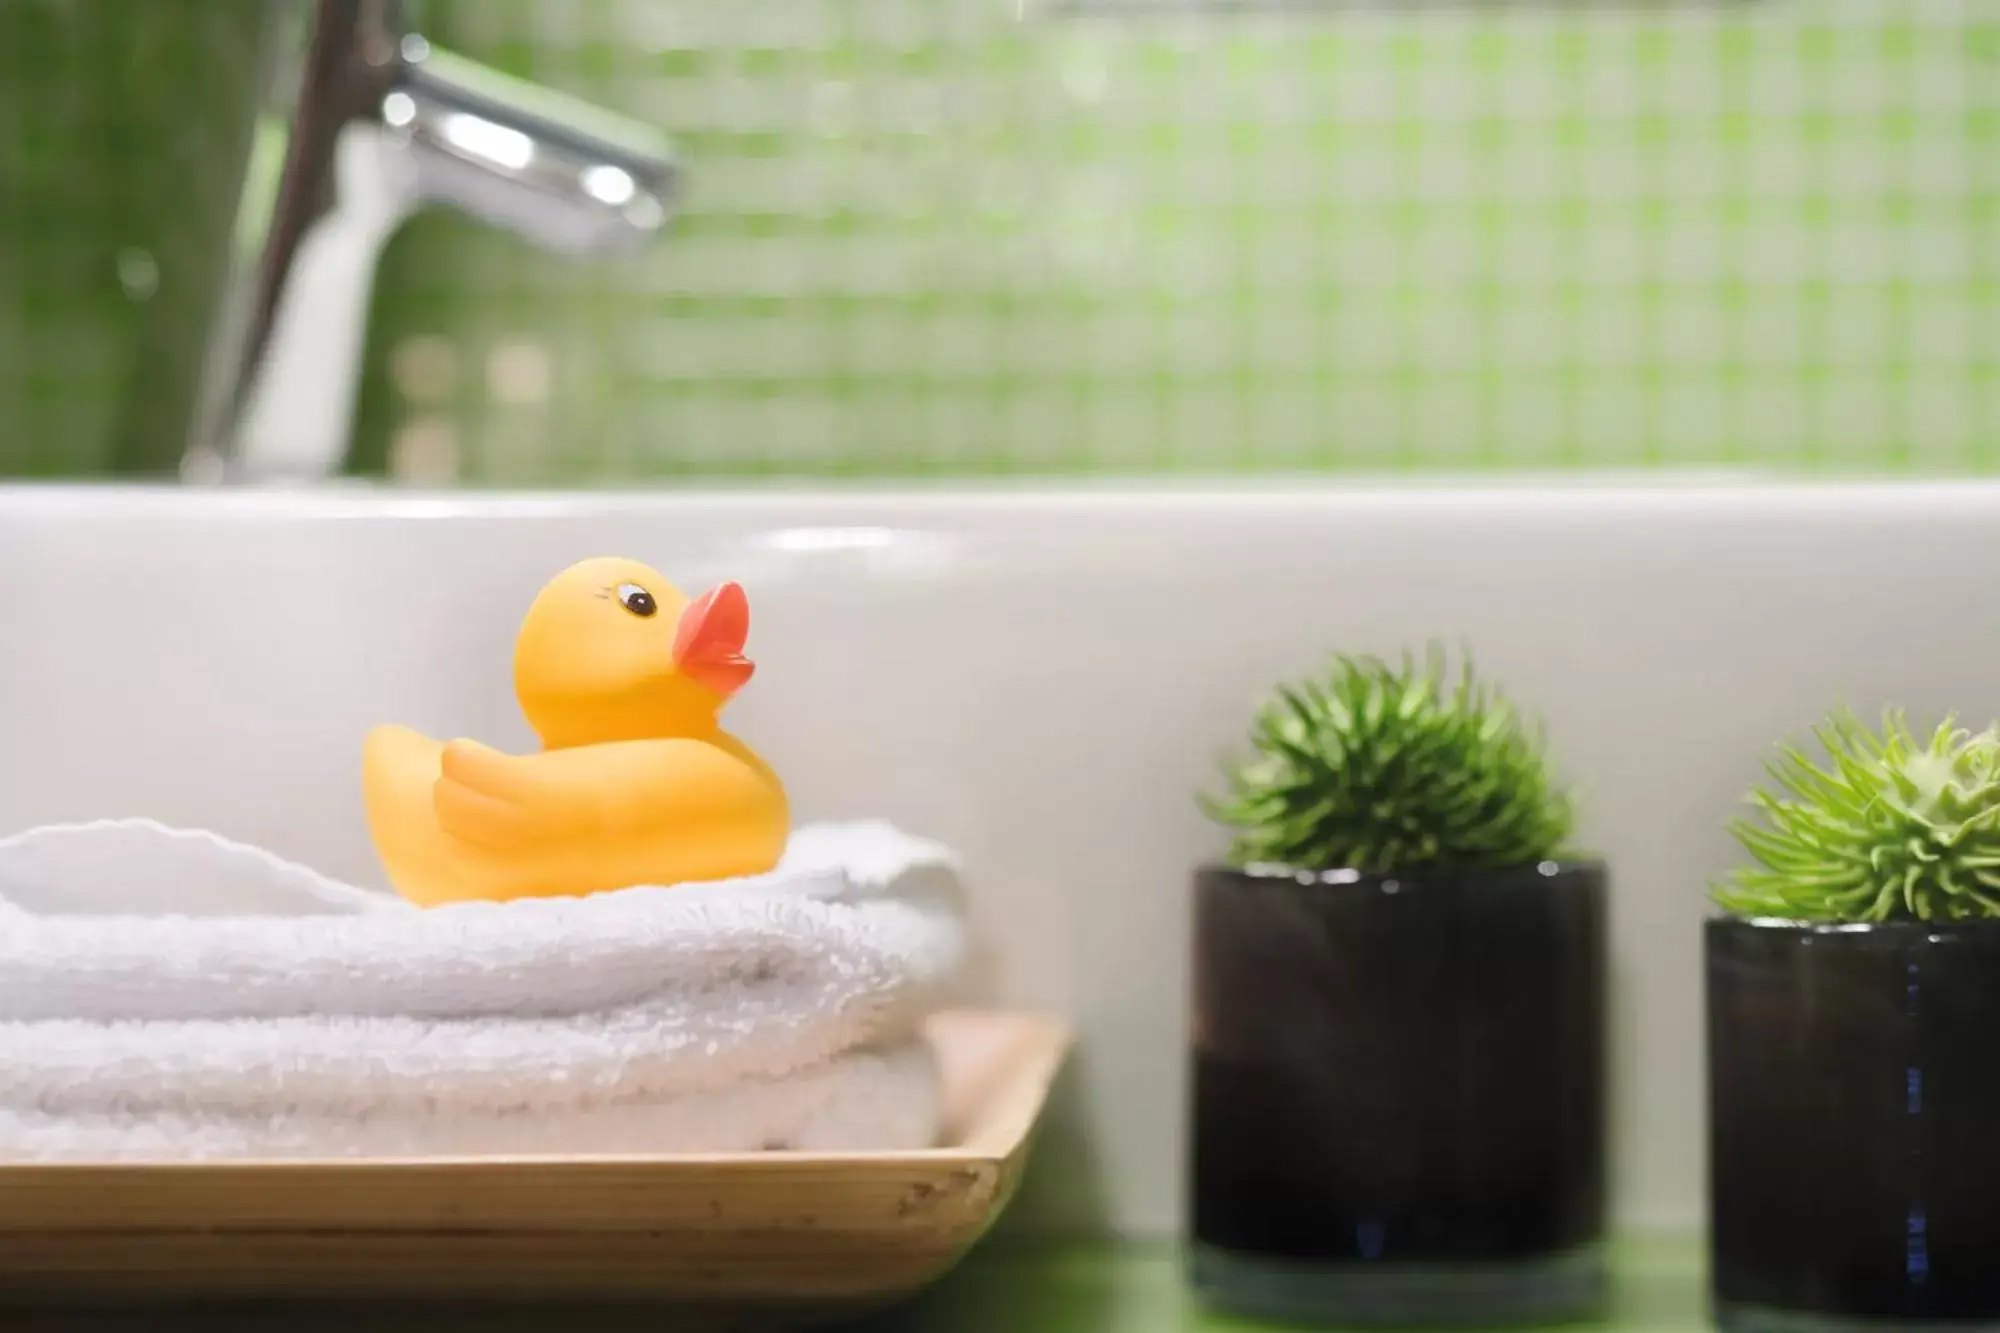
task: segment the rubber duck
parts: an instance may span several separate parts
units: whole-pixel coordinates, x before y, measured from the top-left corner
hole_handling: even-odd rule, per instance
[[[417,905],[587,894],[638,885],[666,885],[763,873],[777,864],[790,825],[786,792],[773,770],[744,744],[720,729],[719,712],[754,671],[743,655],[749,625],[747,597],[738,585],[726,582],[692,602],[660,573],[631,559],[597,558],[573,565],[543,588],[527,612],[515,645],[513,671],[517,702],[544,746],[540,753],[513,756],[463,738],[442,743],[403,726],[377,726],[364,740],[363,794],[375,849],[394,888]]]

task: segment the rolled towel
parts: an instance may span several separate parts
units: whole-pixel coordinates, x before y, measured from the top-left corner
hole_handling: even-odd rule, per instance
[[[46,828],[0,842],[0,1155],[286,1155],[527,1150],[485,1145],[548,1143],[550,1151],[697,1151],[767,1144],[923,1147],[936,1135],[936,1079],[915,1036],[922,1018],[951,995],[966,951],[962,896],[954,862],[942,849],[878,823],[803,827],[772,874],[734,881],[505,903],[465,903],[422,911],[213,836],[133,821]],[[873,1144],[856,1140],[858,1106],[880,1129]]]

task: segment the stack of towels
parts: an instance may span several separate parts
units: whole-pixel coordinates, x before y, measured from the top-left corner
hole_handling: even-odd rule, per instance
[[[0,1159],[117,1159],[860,1150],[930,1147],[940,1131],[938,1071],[920,1030],[925,1016],[952,998],[967,949],[957,866],[943,849],[878,823],[802,827],[774,873],[738,881],[422,910],[208,834],[123,821],[40,829],[0,842]]]

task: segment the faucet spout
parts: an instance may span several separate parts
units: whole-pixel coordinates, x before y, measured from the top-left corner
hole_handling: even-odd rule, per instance
[[[455,207],[551,250],[578,254],[630,252],[650,241],[666,223],[676,181],[675,165],[664,139],[650,128],[433,48],[422,37],[403,38],[401,75],[381,102],[383,124],[405,138],[416,163],[417,186],[425,202]]]

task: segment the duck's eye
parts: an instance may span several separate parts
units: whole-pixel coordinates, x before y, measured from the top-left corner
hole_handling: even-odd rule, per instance
[[[617,590],[618,599],[627,610],[640,617],[649,617],[654,615],[658,608],[653,595],[645,589],[635,584],[623,584]]]

